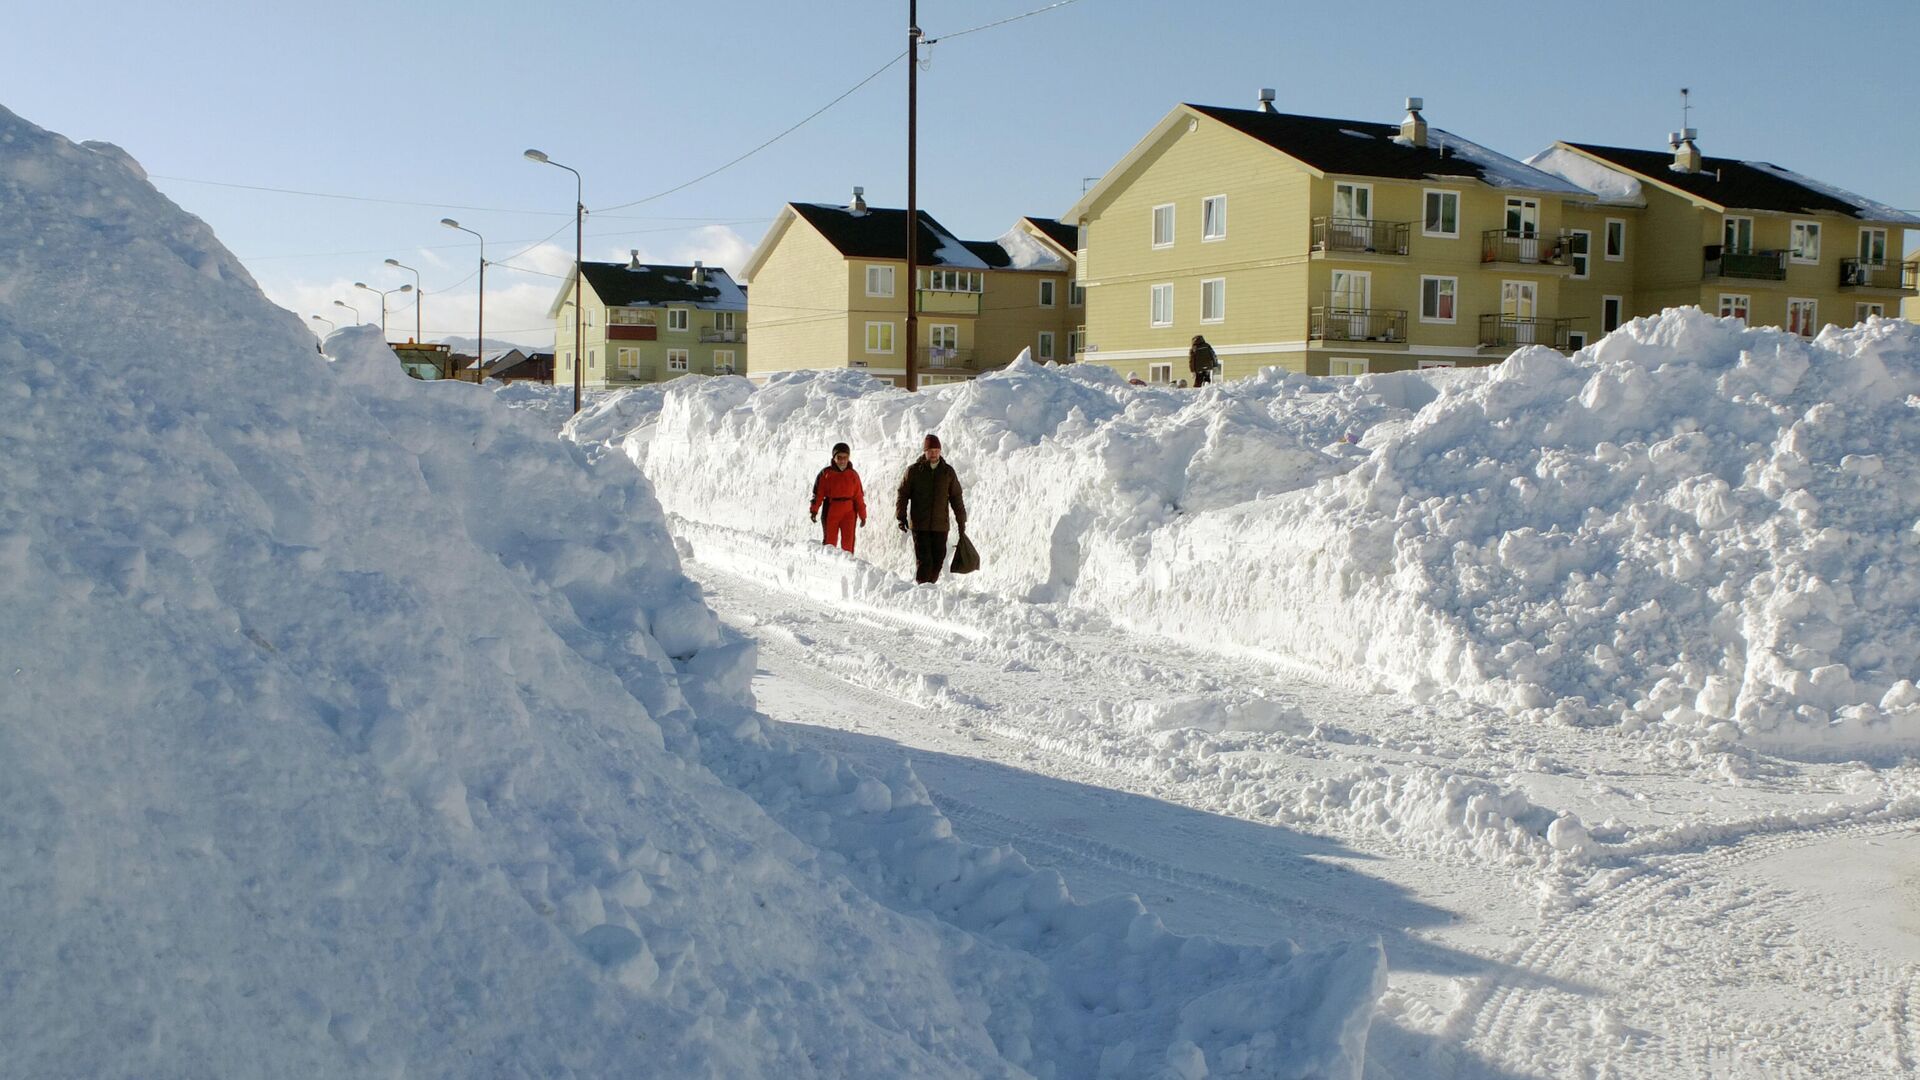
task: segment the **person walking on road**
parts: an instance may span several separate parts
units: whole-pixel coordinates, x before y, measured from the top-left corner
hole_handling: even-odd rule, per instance
[[[1213,370],[1219,365],[1215,351],[1202,335],[1195,335],[1192,340],[1189,355],[1189,366],[1193,376],[1193,386],[1197,388],[1208,384],[1211,380]]]
[[[833,447],[830,463],[816,476],[809,511],[810,519],[824,522],[823,545],[837,544],[850,554],[855,550],[856,519],[860,527],[866,526],[867,510],[861,478],[850,462],[850,447],[844,442]]]
[[[967,517],[961,483],[951,465],[942,460],[941,442],[935,434],[928,434],[923,441],[923,455],[908,467],[898,489],[896,515],[900,531],[912,533],[916,555],[916,582],[931,583],[938,580],[947,554],[950,523],[965,537]]]

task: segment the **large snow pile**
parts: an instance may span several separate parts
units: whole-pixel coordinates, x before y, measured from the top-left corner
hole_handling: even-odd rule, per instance
[[[1920,484],[1920,327],[1884,320],[1806,340],[1685,310],[1635,322],[1572,358],[1534,347],[1483,373],[1420,373],[1313,381],[1276,372],[1199,392],[1127,386],[1107,372],[1020,365],[962,386],[892,393],[849,373],[777,376],[761,389],[734,378],[669,392],[655,421],[627,439],[670,510],[692,521],[801,539],[807,484],[834,440],[849,439],[865,472],[874,522],[889,528],[893,487],[925,431],[939,431],[964,483],[985,568],[965,585],[1097,608],[1142,629],[1294,657],[1413,694],[1449,692],[1511,710],[1660,730],[1715,744],[1741,738],[1806,753],[1855,753],[1920,744]],[[910,558],[902,539],[885,531],[867,534],[861,554],[887,574],[904,575]]]
[[[1308,953],[1175,937],[1130,896],[1085,906],[1011,850],[960,845],[909,770],[878,778],[793,747],[750,708],[753,645],[723,631],[681,570],[660,509],[635,469],[552,438],[552,423],[471,385],[408,380],[374,333],[343,331],[319,357],[298,317],[272,306],[206,227],[155,193],[127,155],[105,144],[75,145],[0,111],[0,540],[0,1046],[18,1075],[835,1076],[1355,1076],[1383,962],[1375,945]]]

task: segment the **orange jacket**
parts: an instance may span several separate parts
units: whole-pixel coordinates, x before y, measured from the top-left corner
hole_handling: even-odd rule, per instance
[[[852,467],[841,470],[829,465],[818,474],[815,480],[809,514],[816,513],[825,502],[844,501],[852,503],[858,517],[863,523],[867,515],[863,486],[857,471]]]

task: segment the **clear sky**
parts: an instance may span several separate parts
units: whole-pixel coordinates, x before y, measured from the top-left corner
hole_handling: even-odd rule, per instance
[[[560,278],[572,257],[572,175],[521,158],[533,146],[585,174],[589,257],[740,265],[784,201],[844,202],[857,183],[874,205],[905,205],[905,61],[747,161],[664,197],[615,211],[704,174],[800,121],[905,51],[906,0],[720,0],[682,5],[642,2],[195,3],[174,11],[148,2],[73,1],[9,6],[0,105],[71,138],[112,141],[132,152],[169,196],[210,223],[276,300],[301,313],[352,319],[331,301],[344,298],[375,322],[381,300],[350,283],[393,289],[413,278],[381,263],[391,256],[421,271],[426,337],[473,333],[478,248],[437,221],[449,215],[487,236],[489,271],[488,333],[550,344],[544,314]],[[920,25],[936,41],[920,75],[920,204],[966,239],[997,238],[1020,214],[1059,215],[1178,101],[1252,107],[1260,87],[1275,87],[1281,111],[1397,122],[1405,96],[1423,95],[1429,122],[1519,158],[1560,139],[1658,148],[1681,123],[1678,88],[1689,86],[1704,154],[1769,160],[1899,207],[1920,211],[1920,117],[1906,101],[1920,67],[1920,3],[1908,0],[1702,2],[1698,1],[1285,4],[1266,0],[1081,0],[1000,26],[960,33],[1045,6],[1051,0],[920,0]],[[409,297],[391,296],[394,337],[410,336],[415,315]],[[384,200],[321,198],[216,186],[205,181]]]

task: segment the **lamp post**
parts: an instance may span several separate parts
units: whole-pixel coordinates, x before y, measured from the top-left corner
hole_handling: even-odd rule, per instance
[[[573,173],[576,178],[576,249],[574,313],[576,347],[573,354],[574,384],[573,413],[581,411],[584,382],[583,311],[581,300],[583,271],[582,267],[584,206],[583,197],[583,182],[579,171],[552,160],[544,153],[536,149],[527,149],[523,155],[530,161],[552,165]]]
[[[397,289],[391,290],[380,290],[371,287],[362,282],[355,282],[354,287],[378,294],[381,300],[381,324],[384,342],[387,336],[387,322],[388,308],[386,298],[393,292],[408,293],[414,291],[412,285],[404,285]]]
[[[344,300],[337,299],[333,301],[334,306],[341,307],[353,313],[355,326],[360,325],[361,319],[357,307],[347,304]]]
[[[480,242],[478,305],[478,321],[475,366],[475,384],[481,383],[484,378],[484,293],[485,271],[487,264],[484,255],[484,237],[476,231],[465,227],[452,218],[442,218],[441,225],[474,235]]]
[[[424,293],[421,288],[419,273],[417,269],[405,265],[392,258],[386,258],[383,263],[390,266],[410,271],[415,276],[414,290],[416,294],[416,332],[415,343],[422,343],[422,308]]]
[[[327,324],[329,334],[334,330],[336,324],[332,321],[323,318],[317,314],[313,314],[308,317],[314,321]]]

